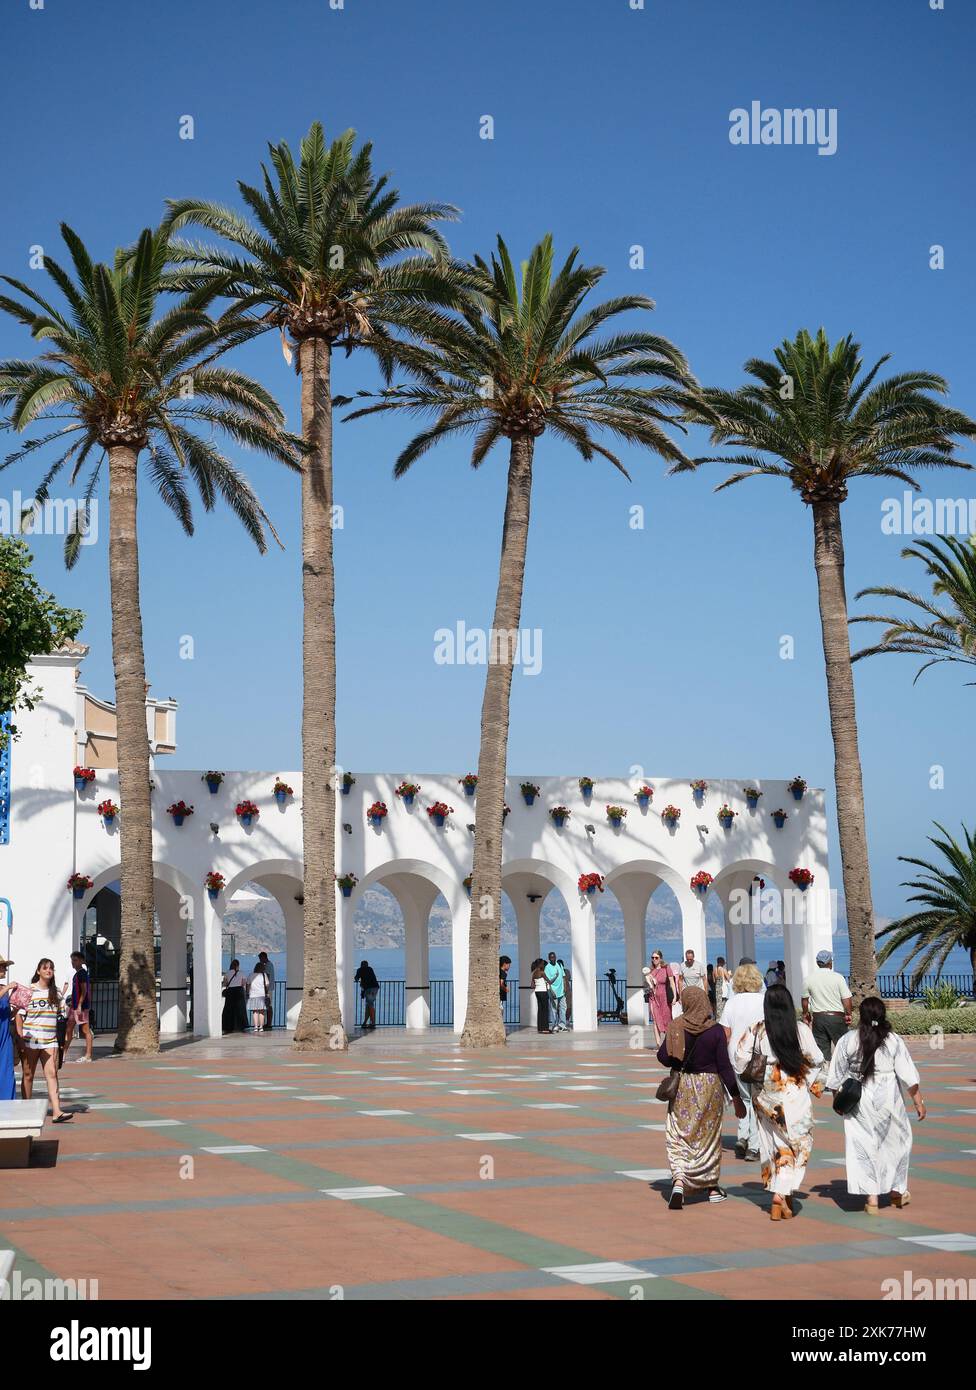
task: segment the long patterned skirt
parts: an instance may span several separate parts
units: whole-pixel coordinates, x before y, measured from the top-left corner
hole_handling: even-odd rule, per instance
[[[674,1181],[682,1183],[686,1191],[716,1187],[719,1182],[721,1158],[721,1137],[723,1114],[723,1088],[720,1078],[714,1074],[689,1072],[681,1075],[677,1097],[669,1105],[666,1127],[666,1145],[669,1164]]]
[[[753,1087],[754,1103],[758,1122],[761,1174],[765,1188],[774,1194],[789,1195],[801,1188],[812,1149],[812,1109],[810,1093],[805,1084],[796,1082],[791,1078],[780,1080],[778,1068],[771,1068],[777,1079],[767,1081],[763,1087]]]

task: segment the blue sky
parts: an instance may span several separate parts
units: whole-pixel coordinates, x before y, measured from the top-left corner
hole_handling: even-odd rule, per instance
[[[237,178],[254,180],[268,140],[297,140],[317,117],[332,135],[351,125],[374,142],[377,167],[392,170],[403,197],[452,201],[464,211],[450,238],[457,254],[487,253],[499,230],[518,256],[546,231],[608,270],[599,295],[641,291],[658,303],[647,325],[681,345],[701,381],[734,386],[748,356],[763,356],[801,325],[859,337],[868,361],[888,351],[892,370],[923,366],[948,376],[955,405],[976,414],[971,365],[973,183],[968,174],[974,133],[966,63],[976,37],[976,13],[958,0],[933,13],[927,0],[853,6],[846,0],[651,0],[638,12],[625,0],[350,0],[337,12],[324,0],[171,0],[163,9],[118,1],[9,3],[4,10],[4,216],[0,223],[0,270],[29,280],[29,247],[57,251],[57,223],[67,219],[103,258],[157,218],[167,195],[235,199]],[[833,777],[808,512],[785,485],[761,479],[713,497],[714,474],[668,479],[659,460],[626,450],[633,483],[543,437],[538,448],[523,625],[542,628],[542,673],[514,677],[510,765],[513,771],[621,776],[638,764],[651,776],[786,777],[797,772],[828,788]],[[441,447],[395,484],[389,473],[407,424],[371,421],[336,428],[337,495],[346,515],[337,539],[340,761],[354,769],[467,769],[475,766],[483,669],[434,663],[436,628],[490,623],[504,492],[504,455],[473,474],[462,446]],[[228,516],[200,514],[192,541],[145,490],[141,530],[146,665],[155,693],[179,699],[180,765],[294,769],[299,762],[300,627],[297,481],[272,464],[242,458],[287,547],[261,558]],[[913,663],[888,657],[858,667],[857,682],[876,908],[890,917],[903,903],[897,854],[919,854],[932,820],[972,820],[974,692],[948,667],[912,686]],[[88,684],[111,695],[106,548],[96,544],[66,576],[57,538],[33,542],[41,582],[87,612]],[[870,583],[917,584],[898,537],[881,534],[881,501],[901,489],[864,482],[845,505],[849,594]],[[839,149],[828,158],[809,147],[734,147],[728,140],[730,110],[759,99],[765,107],[836,107]],[[238,357],[277,394],[297,426],[297,382],[270,336]],[[347,394],[376,380],[368,362],[337,360],[334,389]],[[959,472],[931,482],[928,496],[976,496],[976,481]],[[30,343],[11,321],[0,322],[0,355],[27,355]],[[36,468],[5,472],[0,497],[37,482]],[[929,246],[944,245],[946,269],[929,269]],[[945,766],[945,790],[929,790],[931,765]],[[628,268],[632,245],[644,246],[646,269]],[[795,660],[779,659],[782,635],[795,638]],[[495,140],[478,138],[482,116],[494,116]],[[195,139],[179,139],[181,116],[194,116]],[[631,506],[645,508],[644,530],[630,528]],[[194,637],[194,660],[180,659],[183,636]]]

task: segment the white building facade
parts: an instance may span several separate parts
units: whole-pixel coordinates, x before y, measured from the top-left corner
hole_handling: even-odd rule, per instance
[[[797,800],[784,780],[709,781],[703,796],[695,797],[689,779],[648,777],[654,796],[647,807],[637,803],[638,781],[596,777],[591,796],[584,796],[577,777],[510,776],[503,846],[503,886],[516,914],[523,1001],[531,961],[541,953],[540,914],[547,895],[560,893],[570,915],[574,1026],[587,1031],[597,1024],[595,896],[579,892],[579,876],[595,872],[618,901],[625,924],[629,1020],[646,1022],[641,970],[648,958],[645,919],[650,896],[662,882],[672,889],[681,914],[683,945],[705,960],[705,894],[691,887],[694,876],[705,873],[726,914],[726,957],[756,956],[755,928],[783,914],[787,980],[795,995],[818,950],[831,947],[832,919],[824,792],[808,788]],[[293,1027],[300,1007],[303,950],[301,772],[227,771],[217,793],[210,793],[200,770],[168,771],[153,763],[154,872],[161,945],[161,1029],[168,1034],[186,1029],[186,939],[192,939],[194,1033],[219,1037],[221,1029],[221,959],[225,912],[237,891],[256,883],[278,900],[284,919],[288,962],[288,1023]],[[97,893],[120,878],[119,818],[109,826],[96,808],[103,800],[120,801],[116,771],[97,767],[95,781],[76,791],[72,771],[88,743],[77,671],[84,649],[37,660],[30,673],[44,692],[34,711],[17,719],[22,734],[7,752],[6,836],[0,833],[0,896],[12,907],[12,929],[0,931],[0,946],[18,962],[12,976],[24,979],[42,955],[54,958],[60,981],[79,942],[84,913]],[[462,1031],[468,980],[468,936],[472,905],[463,882],[471,867],[478,798],[466,794],[453,773],[359,773],[347,794],[337,789],[336,871],[358,879],[348,898],[337,891],[337,971],[345,1025],[357,1021],[355,911],[364,891],[379,885],[393,893],[403,914],[406,946],[406,1026],[429,1027],[428,917],[438,893],[445,899],[452,923],[454,1030]],[[162,753],[175,747],[175,704],[147,701],[150,737],[163,731]],[[404,777],[422,786],[411,806],[394,794]],[[92,886],[77,898],[65,886],[73,871],[91,878]],[[195,811],[178,827],[166,808],[183,799]],[[815,876],[806,893],[795,888],[788,875],[799,867]],[[455,810],[437,827],[426,809],[439,800]],[[368,822],[366,810],[380,800],[390,812],[376,828]],[[629,814],[618,829],[607,819],[606,805],[622,805]],[[249,826],[234,811],[246,799],[261,811]],[[271,792],[279,775],[294,791],[280,805]],[[224,888],[213,896],[204,884],[210,870],[224,875]],[[527,805],[519,786],[527,780],[539,786],[533,804]],[[558,828],[548,812],[565,805],[572,815]],[[661,812],[670,804],[682,811],[676,826],[667,824]],[[717,817],[723,803],[736,814],[729,829]],[[746,786],[763,792],[756,808],[746,802]],[[787,812],[782,829],[773,821],[776,810]],[[533,1023],[523,1002],[522,1025]]]

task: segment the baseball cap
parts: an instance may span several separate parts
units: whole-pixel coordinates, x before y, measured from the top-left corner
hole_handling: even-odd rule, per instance
[[[828,965],[832,960],[832,953],[827,950],[822,950],[816,954],[816,961],[817,965],[822,966]]]

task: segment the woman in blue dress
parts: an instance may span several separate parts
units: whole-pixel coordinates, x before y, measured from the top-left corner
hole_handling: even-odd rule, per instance
[[[10,1007],[9,988],[6,978],[8,967],[12,962],[0,956],[0,1101],[16,1099],[16,1090],[14,1076],[14,1045],[12,1035],[14,1025]]]

